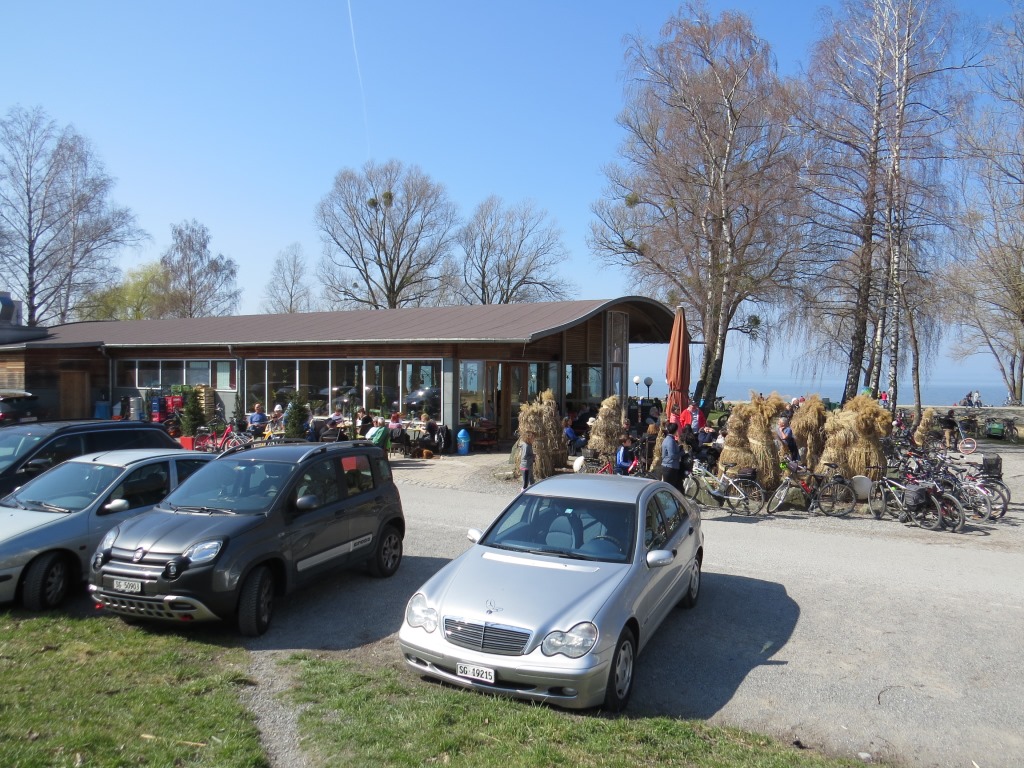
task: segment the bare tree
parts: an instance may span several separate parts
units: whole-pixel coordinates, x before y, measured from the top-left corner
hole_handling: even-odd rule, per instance
[[[959,261],[949,272],[949,295],[954,297],[949,318],[958,325],[959,341],[954,350],[960,359],[984,350],[993,356],[1011,397],[1021,401],[1024,384],[1024,85],[1024,9],[1016,7],[1009,23],[998,28],[994,35],[995,48],[982,78],[988,105],[979,119],[965,126],[961,139],[965,155],[964,212],[961,225],[956,229]]]
[[[345,169],[336,176],[333,188],[317,208],[316,219],[326,251],[318,269],[324,284],[334,287],[331,303],[337,306],[392,308],[436,303],[442,266],[449,252],[458,215],[443,186],[433,182],[415,166],[405,168],[400,162],[393,160],[381,165],[367,163],[361,173]]]
[[[461,304],[502,304],[562,299],[571,294],[570,287],[557,276],[557,268],[568,256],[556,227],[547,221],[547,212],[537,210],[530,201],[506,208],[498,197],[492,196],[479,205],[470,220],[458,233],[455,240],[461,252],[461,271],[454,289]]]
[[[108,286],[117,279],[117,270],[110,265],[118,250],[144,239],[129,210],[111,205],[108,198],[113,185],[86,141],[69,127],[60,130],[39,108],[29,111],[15,107],[0,124],[0,276],[24,304],[28,326],[67,322],[72,318],[77,304],[86,293]]]
[[[173,243],[161,257],[160,264],[168,278],[169,287],[162,316],[186,318],[232,315],[238,304],[241,292],[236,288],[237,266],[234,261],[220,254],[212,255],[209,247],[210,237],[208,228],[194,220],[171,226]]]
[[[627,265],[649,294],[684,305],[695,335],[704,345],[699,377],[705,399],[714,397],[722,372],[727,336],[733,331],[760,338],[764,331],[763,316],[774,314],[786,300],[795,263],[800,257],[800,234],[795,224],[799,212],[798,179],[800,169],[799,142],[791,129],[791,97],[785,84],[777,76],[769,46],[755,35],[748,17],[729,11],[712,20],[703,5],[692,4],[668,21],[656,46],[635,39],[628,53],[636,85],[620,121],[629,135],[622,151],[625,165],[607,169],[610,185],[606,198],[593,208],[599,220],[592,230],[591,246],[609,262]]]
[[[293,243],[278,254],[273,266],[270,280],[264,289],[264,294],[261,306],[262,310],[269,313],[297,313],[313,311],[315,308],[312,290],[306,282],[306,263],[301,245],[297,243]]]

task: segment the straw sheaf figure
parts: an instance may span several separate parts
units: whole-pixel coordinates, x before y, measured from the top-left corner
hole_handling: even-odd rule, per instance
[[[929,407],[924,410],[921,421],[918,426],[913,435],[914,444],[918,446],[924,446],[928,438],[935,426],[935,410]]]
[[[839,467],[839,472],[848,478],[857,475],[867,475],[869,466],[885,465],[886,461],[880,440],[891,432],[891,414],[870,397],[865,395],[858,395],[846,403],[842,410],[831,415],[825,425],[825,447],[815,471],[824,472],[826,463],[836,463]]]
[[[596,422],[591,426],[587,446],[597,451],[603,460],[609,460],[613,459],[620,444],[624,416],[619,396],[613,395],[604,400],[601,404]]]
[[[524,404],[519,411],[519,430],[521,435],[531,434],[533,438],[533,448],[535,456],[533,468],[533,479],[536,481],[555,474],[556,468],[560,466],[564,467],[566,462],[566,454],[560,426],[555,409],[554,398],[550,391],[545,391],[536,402]],[[518,454],[521,444],[517,443],[515,450],[515,466],[519,467]]]
[[[813,394],[806,398],[792,418],[790,425],[798,447],[805,448],[806,453],[802,462],[807,466],[815,466],[821,457],[825,442],[824,426],[827,419],[827,410],[819,395]]]
[[[785,403],[779,395],[774,392],[766,398],[752,394],[750,402],[736,405],[729,419],[725,446],[719,459],[719,464],[734,463],[738,468],[751,467],[756,468],[758,481],[767,489],[774,488],[779,484],[780,472],[778,454],[773,429],[776,415],[785,409]]]

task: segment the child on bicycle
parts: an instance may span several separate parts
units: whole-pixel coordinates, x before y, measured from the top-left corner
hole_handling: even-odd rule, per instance
[[[620,445],[616,452],[615,469],[615,474],[626,475],[634,460],[633,442],[631,436],[627,433],[622,436],[620,440]]]

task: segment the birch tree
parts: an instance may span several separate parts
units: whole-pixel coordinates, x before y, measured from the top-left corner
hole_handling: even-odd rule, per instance
[[[193,219],[171,227],[172,244],[161,257],[160,263],[169,284],[164,301],[163,317],[193,318],[231,315],[236,309],[242,292],[236,287],[237,263],[221,254],[212,254],[210,250],[210,234],[206,227]]]
[[[261,302],[261,309],[268,313],[288,314],[314,311],[315,301],[312,290],[307,282],[306,263],[301,244],[293,243],[278,254],[272,267],[270,279],[263,289],[263,298]]]

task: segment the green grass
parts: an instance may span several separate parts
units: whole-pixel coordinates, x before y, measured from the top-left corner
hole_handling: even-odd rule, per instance
[[[396,662],[385,664],[321,658],[307,654],[291,659],[298,682],[290,696],[304,709],[300,721],[304,744],[320,757],[322,766],[471,766],[475,768],[566,765],[575,767],[696,766],[712,768],[787,768],[795,766],[829,767],[861,765],[855,761],[840,761],[782,745],[766,737],[708,725],[700,721],[685,721],[663,717],[607,717],[592,713],[573,713],[523,702],[471,693],[421,681]]]
[[[254,719],[239,699],[239,687],[247,684],[247,655],[230,636],[128,626],[110,616],[79,618],[58,614],[41,616],[15,611],[0,611],[0,765],[20,768],[70,766],[175,766],[258,767],[267,765]]]

